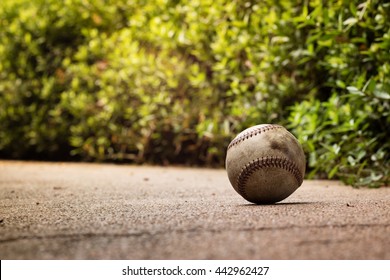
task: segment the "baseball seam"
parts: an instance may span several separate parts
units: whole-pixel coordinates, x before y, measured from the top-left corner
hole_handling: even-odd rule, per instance
[[[245,140],[255,136],[262,133],[272,130],[283,128],[283,126],[270,124],[262,127],[253,129],[245,133],[239,137],[235,138],[229,145],[227,150]]]
[[[289,172],[294,176],[297,181],[299,186],[303,183],[303,177],[299,169],[295,163],[290,160],[286,158],[271,156],[270,157],[266,156],[266,157],[257,158],[244,166],[239,175],[237,179],[237,188],[240,194],[245,198],[247,198],[247,195],[245,189],[248,180],[252,174],[258,170],[265,168],[280,168],[285,170]]]

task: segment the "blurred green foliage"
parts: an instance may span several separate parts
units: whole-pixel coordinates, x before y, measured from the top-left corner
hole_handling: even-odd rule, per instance
[[[303,1],[149,0],[106,0],[16,0],[0,2],[0,156],[11,158],[78,159],[87,160],[165,164],[169,163],[223,165],[227,145],[235,134],[248,126],[260,123],[279,123],[288,127],[302,142],[308,157],[309,177],[340,178],[350,184],[375,186],[389,184],[390,84],[390,5],[381,1]]]
[[[347,184],[376,186],[389,185],[390,169],[390,50],[390,4],[383,1],[367,1],[359,4],[348,1],[339,1],[323,6],[320,2],[313,6],[298,26],[307,30],[303,59],[310,67],[315,84],[311,90],[316,93],[303,102],[294,105],[291,109],[288,123],[303,145],[308,155],[309,167],[311,172],[309,177],[342,178]]]

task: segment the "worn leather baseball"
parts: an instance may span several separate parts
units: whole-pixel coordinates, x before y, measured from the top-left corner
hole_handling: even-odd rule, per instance
[[[226,161],[226,168],[230,182],[236,191],[244,198],[252,203],[261,204],[273,204],[286,198],[290,195],[302,184],[305,172],[305,156],[302,147],[296,138],[288,131],[283,126],[271,124],[262,124],[248,128],[237,135],[228,146]]]

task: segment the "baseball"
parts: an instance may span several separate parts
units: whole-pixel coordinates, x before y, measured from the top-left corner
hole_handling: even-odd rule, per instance
[[[226,168],[229,180],[233,187],[242,197],[250,202],[258,204],[273,204],[286,198],[290,195],[302,184],[305,172],[305,156],[302,147],[296,138],[282,126],[273,124],[262,124],[248,128],[237,135],[228,146],[226,160]]]

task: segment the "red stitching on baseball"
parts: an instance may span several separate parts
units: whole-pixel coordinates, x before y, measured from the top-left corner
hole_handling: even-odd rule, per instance
[[[283,128],[282,126],[270,124],[271,125],[267,125],[257,128],[253,129],[245,133],[239,137],[232,140],[232,141],[229,145],[227,150],[245,140],[262,133],[272,130]]]
[[[266,168],[274,167],[283,169],[289,172],[294,176],[298,183],[298,185],[301,185],[303,181],[302,175],[295,163],[286,158],[278,157],[270,156],[272,157],[266,157],[258,158],[245,165],[241,171],[237,179],[237,188],[240,194],[245,198],[247,198],[245,187],[248,180],[252,174],[256,171],[261,169]]]

